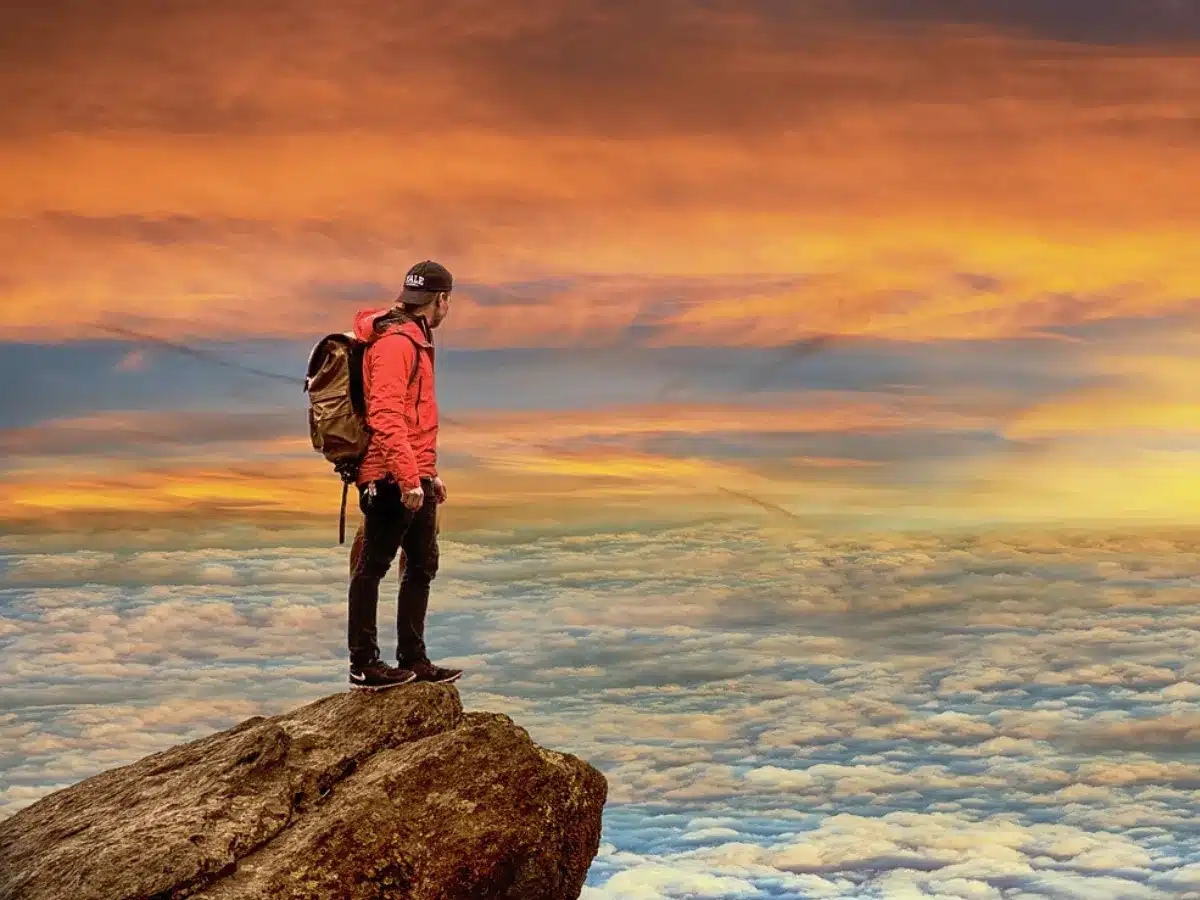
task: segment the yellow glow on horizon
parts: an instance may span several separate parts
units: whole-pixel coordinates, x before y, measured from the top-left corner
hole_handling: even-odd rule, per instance
[[[975,486],[954,496],[942,499],[968,510],[973,509],[992,518],[1111,522],[1168,521],[1191,524],[1200,522],[1200,450],[1160,451],[1142,449],[1115,453],[1106,458],[1075,450],[1057,453],[1038,459],[1015,462],[994,462],[974,468]]]

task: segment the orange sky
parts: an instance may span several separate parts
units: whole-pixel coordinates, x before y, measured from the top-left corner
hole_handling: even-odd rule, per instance
[[[460,282],[445,338],[459,350],[631,343],[631,326],[649,325],[641,346],[771,347],[826,332],[904,341],[917,356],[943,339],[977,341],[982,359],[1007,338],[1037,336],[1087,344],[1072,359],[1085,383],[1029,397],[1000,382],[976,414],[940,407],[937,390],[878,402],[869,397],[789,412],[723,396],[697,405],[531,413],[534,423],[474,414],[449,444],[488,463],[461,471],[464,498],[552,483],[584,497],[665,481],[681,494],[735,480],[812,510],[892,508],[955,515],[1190,515],[1196,390],[1189,346],[1171,342],[1172,324],[1133,346],[1088,344],[1077,330],[1105,322],[1189,322],[1200,293],[1200,165],[1195,154],[1200,88],[1196,35],[1163,19],[1136,41],[1073,38],[1051,12],[953,18],[944,3],[912,1],[907,19],[866,13],[871,4],[634,4],[540,1],[502,10],[480,2],[451,2],[434,11],[412,4],[300,2],[287,13],[261,3],[152,8],[140,0],[120,0],[105,14],[80,7],[60,20],[16,10],[0,46],[11,63],[0,75],[7,124],[0,132],[0,341],[66,343],[103,336],[102,322],[181,339],[309,338],[345,326],[354,307],[389,300],[410,262],[431,256],[449,264]],[[91,417],[86,410],[3,426],[0,443],[13,453],[3,488],[17,522],[34,523],[73,508],[154,511],[151,461],[73,463],[54,454],[73,434],[146,427],[147,412],[132,408]],[[938,490],[884,478],[851,456],[800,454],[791,481],[782,463],[647,452],[635,436],[872,430],[892,430],[993,432],[1021,449],[946,462]],[[221,470],[236,458],[198,438],[192,458],[164,463],[179,502],[206,510],[286,509],[328,487],[315,460],[282,462],[266,491]],[[572,426],[603,442],[582,451],[568,444]],[[133,373],[147,364],[136,354],[120,365]],[[212,498],[231,489],[242,509]]]
[[[1071,44],[974,25],[906,30],[838,19],[812,7],[783,27],[746,9],[706,13],[676,4],[675,13],[629,36],[598,6],[580,4],[575,18],[547,2],[513,15],[437,16],[448,53],[428,56],[409,35],[374,36],[364,22],[313,7],[291,29],[261,39],[248,21],[221,8],[162,18],[130,19],[105,42],[79,46],[52,72],[47,61],[7,76],[13,89],[48,79],[14,106],[16,127],[0,143],[0,247],[8,262],[0,336],[63,340],[88,334],[89,320],[139,318],[173,334],[306,334],[321,326],[337,284],[371,282],[390,287],[413,255],[437,255],[462,274],[462,342],[487,346],[570,342],[632,318],[631,303],[652,303],[661,277],[688,277],[690,306],[668,322],[667,343],[778,342],[817,328],[898,336],[989,338],[1087,319],[1172,311],[1190,303],[1200,289],[1193,253],[1200,224],[1200,180],[1189,123],[1200,113],[1200,65],[1189,49]],[[577,280],[555,299],[553,320],[530,320],[502,307],[472,305],[472,288],[554,276]],[[717,304],[745,276],[803,276],[805,284],[751,293],[753,323],[736,329]],[[521,43],[548,35],[586,44],[574,64],[563,49],[543,60]],[[148,40],[169,42],[179,54],[163,61],[119,51]],[[322,41],[303,63],[286,61],[318,28]],[[608,68],[596,43],[616,32],[623,40]],[[77,313],[66,322],[47,315],[67,298]],[[193,42],[200,33],[228,54],[200,53]],[[963,273],[988,279],[985,290],[962,282]],[[390,59],[411,52],[411,66]]]

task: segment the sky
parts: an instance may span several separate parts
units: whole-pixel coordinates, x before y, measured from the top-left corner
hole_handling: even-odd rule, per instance
[[[574,749],[610,778],[604,849],[588,881],[587,899],[706,897],[1178,897],[1200,889],[1191,797],[1200,682],[1194,635],[1200,502],[1200,266],[1200,4],[1190,0],[742,0],[530,0],[521,4],[231,0],[50,0],[0,8],[0,381],[0,744],[0,816],[74,780],[266,710],[280,711],[341,688],[345,548],[336,544],[339,481],[309,443],[300,377],[312,343],[393,299],[410,264],[436,258],[456,275],[451,315],[436,336],[446,552],[429,617],[444,658],[466,665],[465,704],[510,713],[549,746]]]
[[[1194,51],[1200,20],[1195,3],[531,3],[500,11],[483,4],[361,3],[46,3],[5,10],[0,77],[0,340],[23,388],[4,400],[5,520],[23,533],[245,519],[314,517],[329,492],[302,434],[303,397],[277,383],[202,367],[113,328],[219,350],[233,360],[265,359],[290,376],[318,336],[348,327],[357,308],[390,302],[411,263],[435,257],[457,274],[455,309],[443,332],[444,453],[456,455],[457,512],[472,526],[535,482],[554,507],[647,506],[640,486],[651,480],[691,514],[720,514],[730,502],[714,485],[739,480],[798,515],[903,522],[1196,520],[1195,235],[1200,209],[1194,149],[1200,88]],[[481,414],[522,414],[501,431],[515,447],[479,446]],[[794,418],[764,450],[761,419],[782,407]],[[559,436],[563,408],[587,417],[591,432]],[[791,352],[829,334],[819,353]],[[727,425],[697,433],[696,418]]]

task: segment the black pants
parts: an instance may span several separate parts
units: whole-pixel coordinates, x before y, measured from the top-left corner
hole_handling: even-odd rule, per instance
[[[403,547],[405,564],[401,574],[397,608],[397,660],[402,664],[428,659],[423,637],[431,581],[436,575],[439,558],[437,538],[437,506],[430,479],[422,479],[425,500],[419,510],[409,510],[402,504],[400,486],[390,479],[373,482],[375,492],[372,497],[366,484],[359,487],[359,504],[364,516],[362,545],[353,569],[349,585],[348,642],[351,665],[362,666],[379,657],[376,628],[379,586],[399,551]]]

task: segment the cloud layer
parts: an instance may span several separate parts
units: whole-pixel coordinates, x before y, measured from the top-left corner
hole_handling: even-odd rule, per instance
[[[462,688],[466,705],[512,713],[540,742],[583,755],[603,770],[611,783],[603,846],[589,881],[588,898],[780,897],[1180,898],[1199,888],[1194,820],[1200,768],[1192,745],[1200,724],[1194,577],[1200,546],[1194,534],[1021,532],[942,535],[793,533],[789,538],[743,525],[447,543],[428,630],[433,651],[470,669]],[[253,551],[89,552],[7,555],[1,654],[3,807],[10,812],[58,786],[255,714],[281,710],[342,687],[343,560],[340,554],[296,547]]]

